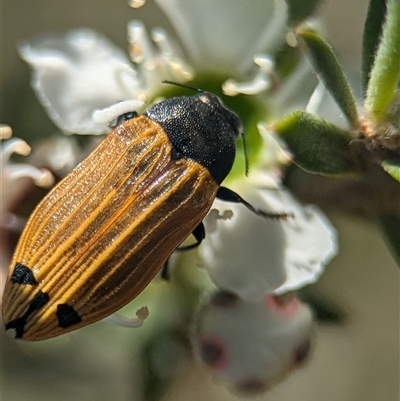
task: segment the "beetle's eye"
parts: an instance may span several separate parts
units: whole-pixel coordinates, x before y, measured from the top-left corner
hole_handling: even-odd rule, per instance
[[[110,123],[110,127],[113,128],[133,118],[138,116],[138,113],[134,111],[133,111],[122,114]]]

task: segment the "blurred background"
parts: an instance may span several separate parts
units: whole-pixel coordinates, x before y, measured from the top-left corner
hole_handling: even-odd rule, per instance
[[[306,289],[304,296],[324,304],[337,317],[317,324],[315,346],[308,364],[272,389],[263,399],[271,401],[279,400],[324,401],[397,401],[399,397],[399,272],[375,226],[365,219],[340,213],[336,210],[324,209],[339,232],[340,253],[330,264],[321,280]],[[115,326],[106,320],[72,334],[40,343],[25,343],[15,341],[1,329],[0,398],[4,401],[40,400],[45,401],[130,401],[142,399],[142,382],[144,371],[138,360],[138,331]],[[144,20],[148,28],[161,24],[168,27],[168,22],[151,0],[140,10],[129,9],[124,0],[71,0],[67,2],[44,0],[19,1],[1,0],[1,122],[11,125],[15,135],[29,140],[56,131],[30,89],[28,66],[17,56],[16,43],[44,33],[62,32],[75,27],[88,27],[100,31],[122,48],[126,47],[126,24],[132,18]],[[317,13],[325,22],[327,37],[336,49],[350,79],[354,78],[356,96],[360,95],[359,78],[362,28],[368,2],[364,0],[326,0]],[[222,387],[213,383],[207,371],[194,363],[188,362],[181,369],[179,377],[163,396],[163,400],[221,401],[238,399]],[[171,367],[175,367],[174,362],[175,353],[171,353]]]

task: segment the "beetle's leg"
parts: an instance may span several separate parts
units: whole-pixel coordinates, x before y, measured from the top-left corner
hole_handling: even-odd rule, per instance
[[[205,228],[203,223],[202,222],[193,230],[192,234],[195,238],[196,242],[193,244],[188,245],[184,245],[176,249],[179,251],[184,251],[192,249],[198,247],[201,243],[202,241],[205,237]]]
[[[169,262],[169,257],[165,262],[161,270],[161,278],[165,280],[169,280],[170,279]]]
[[[255,214],[264,217],[272,219],[285,219],[289,217],[293,217],[293,214],[289,213],[269,213],[255,208],[236,193],[233,191],[225,187],[220,187],[217,192],[216,197],[221,200],[228,202],[237,203],[241,203],[249,210]]]
[[[196,241],[194,244],[186,245],[180,247],[175,250],[177,251],[184,251],[189,250],[195,248],[200,245],[200,244],[205,237],[205,229],[203,224],[202,222],[193,230],[192,235],[195,237]],[[169,263],[169,257],[164,264],[161,271],[161,277],[166,280],[170,280]]]

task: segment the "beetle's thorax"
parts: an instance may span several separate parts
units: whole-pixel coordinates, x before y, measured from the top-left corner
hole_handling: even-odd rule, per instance
[[[206,92],[193,97],[180,97],[172,98],[152,106],[143,114],[152,120],[160,124],[167,134],[176,153],[182,157],[193,159],[208,169],[217,183],[221,183],[231,170],[235,156],[235,140],[241,130],[241,123],[237,115],[224,107],[216,96]]]

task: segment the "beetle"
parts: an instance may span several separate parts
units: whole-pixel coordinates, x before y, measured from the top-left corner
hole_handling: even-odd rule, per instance
[[[216,197],[227,201],[241,203],[256,214],[263,215],[262,211],[255,209],[238,195],[220,184],[232,169],[236,149],[235,140],[242,132],[242,125],[238,116],[224,106],[217,96],[200,90],[197,95],[170,98],[152,106],[140,116],[135,112],[120,115],[113,130],[90,155],[56,186],[38,205],[26,224],[13,257],[3,296],[3,319],[6,329],[14,329],[16,338],[28,340],[41,340],[57,336],[95,322],[115,312],[133,299],[147,286],[173,253],[192,233],[197,242],[185,248],[191,248],[200,244],[206,235],[202,221]]]

